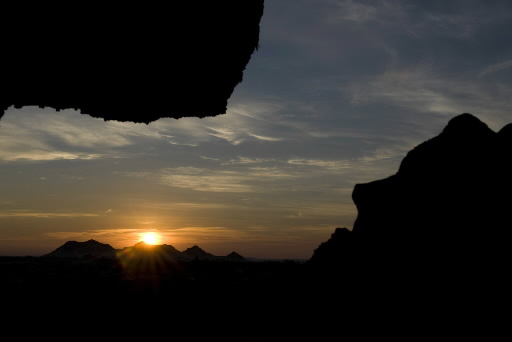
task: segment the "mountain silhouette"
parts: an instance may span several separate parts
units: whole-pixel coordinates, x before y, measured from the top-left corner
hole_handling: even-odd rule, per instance
[[[210,260],[215,258],[215,256],[211,254],[206,252],[198,246],[196,245],[195,245],[189,248],[188,248],[184,251],[182,253],[185,257],[191,259]]]
[[[233,251],[225,257],[225,259],[235,261],[245,261],[248,260],[236,252]]]
[[[220,261],[246,261],[246,259],[235,251],[226,256],[218,256],[208,253],[198,246],[195,245],[181,252],[171,245],[164,244],[162,245],[156,245],[148,244],[142,241],[139,242],[130,247],[116,250],[111,246],[92,239],[84,242],[69,241],[43,257],[63,258],[108,257],[112,258],[117,257],[123,259],[129,258],[131,259],[140,257],[147,258],[161,257],[163,259],[177,261],[190,261],[194,260],[207,261],[215,260]]]
[[[173,257],[179,257],[181,254],[181,252],[171,245],[164,244],[159,247],[165,254],[170,256]]]
[[[85,242],[69,241],[64,244],[48,254],[44,255],[45,257],[62,258],[73,258],[96,257],[106,257],[113,258],[116,254],[116,250],[111,246],[107,244],[101,243],[95,240],[91,239]]]
[[[171,5],[127,4],[113,6],[70,4],[64,7],[45,3],[29,6],[13,4],[0,5],[0,9],[9,14],[2,19],[0,26],[1,32],[9,32],[2,40],[3,51],[10,51],[3,56],[0,68],[2,79],[0,87],[0,119],[8,107],[36,106],[63,109],[77,109],[86,114],[107,120],[131,121],[148,123],[164,117],[178,118],[215,116],[226,112],[227,102],[237,84],[242,81],[244,70],[259,42],[259,24],[263,14],[264,0],[245,1],[174,1]]]

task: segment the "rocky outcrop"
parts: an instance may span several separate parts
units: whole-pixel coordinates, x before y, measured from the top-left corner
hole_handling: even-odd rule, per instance
[[[73,108],[90,115],[108,120],[128,121],[149,123],[160,118],[200,117],[213,116],[225,113],[228,100],[236,85],[242,81],[243,71],[259,42],[259,25],[263,12],[264,0],[234,1],[175,1],[170,4],[122,4],[114,6],[71,4],[64,6],[43,3],[31,6],[0,5],[8,15],[1,19],[0,30],[7,33],[2,38],[3,55],[0,69],[2,76],[0,91],[0,119],[7,108],[33,105],[61,109]]]
[[[468,243],[481,243],[483,239],[489,238],[496,242],[506,235],[512,224],[512,218],[508,212],[512,206],[512,158],[511,129],[509,124],[497,134],[473,115],[465,113],[450,120],[446,127],[438,136],[419,145],[409,152],[403,160],[397,173],[385,179],[354,186],[353,198],[358,210],[358,217],[354,224],[353,233],[371,238],[384,238],[406,244],[448,244],[450,248],[461,248]]]
[[[314,250],[313,256],[311,257],[310,262],[316,264],[326,264],[347,263],[353,251],[354,242],[352,232],[346,228],[336,228],[335,231],[327,241],[320,244],[318,248]]]
[[[512,217],[509,213],[512,203],[512,125],[508,124],[497,133],[473,115],[465,113],[453,118],[439,135],[417,146],[405,156],[397,173],[387,178],[355,186],[352,196],[358,210],[358,216],[351,231],[338,228],[329,240],[318,247],[310,261],[318,264],[347,263],[351,260],[367,268],[376,267],[380,271],[392,267],[402,273],[406,269],[425,269],[431,267],[437,271],[443,270],[447,273],[466,268],[468,273],[493,269],[497,272],[504,267],[508,259],[509,231],[512,226]]]

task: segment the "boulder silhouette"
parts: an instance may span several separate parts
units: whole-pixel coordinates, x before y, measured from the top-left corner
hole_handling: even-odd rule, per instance
[[[1,13],[8,13],[1,21],[3,55],[0,69],[1,75],[0,119],[6,108],[28,106],[52,107],[58,110],[73,108],[91,116],[112,120],[142,122],[148,123],[163,117],[199,117],[214,116],[225,113],[228,100],[237,84],[242,81],[243,72],[259,40],[259,25],[263,12],[264,0],[236,1],[175,1],[170,4],[154,4],[126,3],[110,6],[88,3],[69,3],[64,6],[45,3],[30,5],[0,4]]]

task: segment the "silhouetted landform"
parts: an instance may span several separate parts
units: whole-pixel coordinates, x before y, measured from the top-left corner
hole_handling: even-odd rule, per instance
[[[95,240],[91,239],[85,242],[69,241],[48,254],[42,256],[46,258],[124,258],[128,255],[130,259],[141,257],[153,256],[158,255],[159,257],[174,261],[192,261],[196,260],[205,261],[249,261],[235,251],[226,256],[217,256],[209,253],[200,248],[199,246],[195,245],[181,252],[171,245],[164,244],[162,245],[152,245],[141,241],[132,246],[117,250],[108,244],[101,243]]]
[[[2,301],[2,311],[8,315],[2,322],[4,328],[19,323],[45,326],[37,329],[40,336],[48,336],[54,333],[55,324],[79,332],[81,337],[109,332],[121,337],[143,331],[146,338],[156,332],[161,333],[163,326],[172,331],[173,338],[180,337],[192,341],[265,341],[297,336],[294,324],[306,317],[300,307],[310,301],[305,298],[297,299],[307,282],[302,274],[304,263],[288,261],[273,261],[249,262],[235,251],[225,256],[214,256],[196,245],[181,252],[170,245],[149,245],[143,242],[116,251],[116,257],[105,257],[107,251],[112,251],[111,247],[93,240],[82,242],[70,241],[44,257],[0,257],[0,292],[4,294]],[[40,310],[35,315],[29,310]]]
[[[229,260],[238,261],[243,261],[248,260],[236,252],[232,251],[234,252],[229,253],[225,258]]]
[[[407,249],[407,257],[423,255],[424,259],[430,260],[454,257],[488,259],[490,254],[496,259],[508,249],[508,231],[512,225],[512,217],[509,213],[512,203],[512,124],[508,124],[497,133],[471,114],[465,113],[453,118],[439,135],[417,146],[405,156],[397,173],[385,179],[355,186],[352,196],[359,212],[352,231],[337,229],[330,240],[320,246],[312,257],[312,261],[346,255],[342,250],[352,249],[356,244],[358,249],[378,249],[382,256],[388,256],[394,253],[400,255]]]
[[[263,12],[264,0],[228,1],[174,1],[170,4],[125,4],[113,6],[72,3],[64,7],[46,3],[30,6],[2,5],[4,15],[0,24],[0,31],[7,33],[2,36],[2,47],[0,119],[7,108],[27,106],[53,107],[58,110],[72,108],[95,117],[113,120],[149,123],[160,118],[200,117],[215,116],[226,112],[227,102],[237,84],[242,81],[243,72],[259,42],[259,25]]]
[[[199,246],[195,245],[194,246],[187,249],[182,254],[191,259],[199,259],[210,260],[214,258],[215,258],[215,256],[202,250]]]
[[[330,239],[325,242],[321,243],[319,247],[315,249],[312,256],[308,261],[315,264],[327,264],[338,263],[347,264],[350,260],[353,250],[354,241],[352,232],[346,228],[336,228],[334,233],[331,235]]]
[[[455,240],[461,241],[479,239],[487,235],[495,239],[502,235],[512,224],[512,218],[508,212],[512,205],[510,194],[512,189],[512,130],[509,124],[496,134],[475,116],[466,113],[451,119],[440,135],[419,145],[409,152],[403,160],[397,173],[385,179],[365,184],[356,184],[353,193],[353,199],[358,209],[358,216],[353,229],[354,233],[370,236],[398,236],[411,242],[430,240]]]
[[[310,277],[326,287],[331,285],[332,297],[338,296],[339,307],[364,310],[362,319],[368,329],[410,326],[414,336],[433,335],[472,336],[484,336],[490,331],[508,332],[508,325],[493,308],[496,303],[509,307],[512,282],[507,274],[510,267],[510,239],[512,196],[512,125],[509,124],[496,133],[473,115],[465,113],[453,118],[439,135],[417,146],[405,156],[397,173],[387,178],[364,184],[356,184],[353,193],[353,199],[358,209],[358,216],[351,231],[345,228],[337,228],[330,238],[316,249],[307,264],[310,268]],[[395,328],[393,335],[401,332]]]
[[[66,242],[66,243],[50,253],[43,256],[43,257],[66,258],[78,258],[101,257],[105,257],[114,258],[116,255],[116,251],[113,247],[108,244],[104,244],[92,239],[84,242],[70,241]]]

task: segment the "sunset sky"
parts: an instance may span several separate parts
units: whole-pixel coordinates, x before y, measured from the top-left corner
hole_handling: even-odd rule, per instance
[[[350,197],[354,185],[386,177],[394,173],[408,150],[439,133],[451,117],[466,112],[474,114],[496,131],[512,120],[512,1],[450,1],[266,0],[261,26],[260,43],[230,101],[227,114],[213,118],[165,119],[146,125],[95,119],[72,110],[60,111],[34,107],[10,108],[0,122],[0,255],[39,255],[48,253],[68,240],[84,241],[92,238],[120,249],[138,242],[143,232],[161,233],[162,241],[182,250],[196,244],[212,254],[225,255],[234,250],[244,256],[266,258],[309,258],[319,243],[328,239],[336,227],[351,227],[358,213]]]

